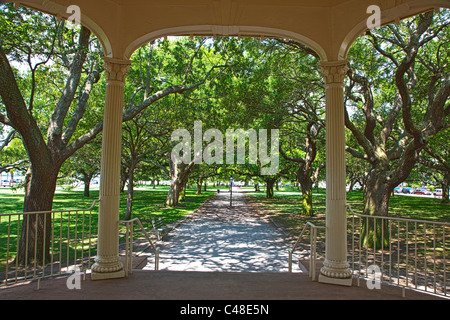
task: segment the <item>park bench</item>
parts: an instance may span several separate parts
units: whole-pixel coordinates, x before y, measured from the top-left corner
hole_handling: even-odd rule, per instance
[[[169,233],[171,229],[164,221],[160,216],[158,219],[152,219],[153,233],[156,235],[157,239],[157,240],[161,240],[162,238],[163,237]]]

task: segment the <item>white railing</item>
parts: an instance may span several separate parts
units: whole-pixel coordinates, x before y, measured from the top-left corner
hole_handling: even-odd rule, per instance
[[[317,226],[310,222],[307,222],[297,239],[297,240],[291,250],[289,250],[289,266],[288,268],[289,272],[292,272],[292,259],[294,251],[299,247],[305,233],[308,227],[310,228],[310,253],[309,270],[309,274],[312,280],[315,280],[316,276],[316,270],[317,248],[317,230],[326,228],[323,226]]]
[[[385,283],[401,287],[404,294],[406,288],[422,291],[444,296],[449,296],[450,284],[448,279],[450,250],[449,245],[450,223],[389,217],[363,215],[355,213],[349,205],[347,205],[350,215],[349,241],[351,241],[350,262],[355,276],[359,279],[363,279]]]
[[[125,225],[126,229],[125,234],[125,265],[124,267],[126,276],[132,273],[133,248],[134,233],[134,229],[135,223],[139,226],[141,232],[142,232],[148,243],[148,244],[141,252],[145,251],[149,246],[154,250],[155,254],[155,270],[159,270],[159,256],[160,248],[155,246],[151,238],[144,227],[141,222],[138,218],[133,218],[135,219],[119,221],[121,222],[119,223]]]
[[[92,235],[92,211],[99,200],[95,200],[90,208],[81,210],[69,210],[0,214],[0,287],[6,286],[26,281],[37,280],[69,273],[74,269],[84,272],[90,268],[93,262],[95,240]]]

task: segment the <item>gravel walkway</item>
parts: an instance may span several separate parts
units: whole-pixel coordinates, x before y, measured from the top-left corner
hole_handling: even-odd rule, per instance
[[[233,191],[233,206],[230,208],[230,193],[222,192],[206,203],[198,211],[165,237],[163,241],[158,243],[160,250],[160,270],[179,271],[207,271],[240,272],[288,272],[288,252],[290,245],[285,241],[284,236],[269,220],[259,213],[248,201],[248,197],[236,187]],[[150,255],[145,269],[154,270],[154,256]],[[303,272],[296,263],[293,263],[293,272]]]

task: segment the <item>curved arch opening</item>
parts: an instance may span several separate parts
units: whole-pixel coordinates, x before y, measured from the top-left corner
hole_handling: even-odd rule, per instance
[[[403,21],[376,29],[355,40],[348,54],[349,68],[346,96],[346,126],[351,136],[356,138],[348,140],[347,149],[352,158],[365,164],[363,196],[364,202],[364,214],[368,215],[387,216],[394,211],[389,202],[394,193],[406,193],[403,187],[412,182],[416,170],[425,163],[423,159],[427,157],[427,153],[422,151],[422,147],[437,156],[441,145],[432,143],[441,139],[445,132],[446,102],[449,98],[448,89],[448,55],[450,24],[450,10],[446,9],[438,13],[431,10],[421,10],[422,15],[415,15]],[[362,243],[366,246],[381,247],[388,242],[382,230],[372,226],[364,227]],[[437,183],[424,178],[420,183],[427,187]],[[433,113],[440,116],[429,117]],[[360,154],[354,151],[365,150]],[[368,234],[376,235],[369,239]]]
[[[133,53],[133,52],[146,43],[156,39],[171,36],[214,36],[244,37],[255,37],[280,38],[294,40],[303,44],[314,50],[323,62],[329,61],[325,50],[316,42],[300,34],[284,30],[263,27],[241,26],[198,25],[200,26],[186,26],[163,29],[149,33],[135,40],[128,45],[124,53],[124,59],[129,59]]]
[[[6,1],[6,3],[13,3],[44,13],[55,16],[60,19],[69,19],[72,13],[68,12],[67,7],[48,1],[39,1],[35,0],[23,1]],[[91,32],[95,34],[101,45],[103,49],[104,55],[107,57],[113,57],[113,52],[112,47],[109,39],[103,29],[92,19],[88,16],[81,9],[80,14],[80,24],[88,28]]]
[[[436,10],[442,8],[450,8],[449,2],[445,0],[418,0],[413,2],[403,4],[381,12],[381,17],[380,26],[387,25],[393,23],[398,23],[398,21],[432,10]],[[347,35],[341,45],[339,52],[339,59],[346,59],[350,49],[358,37],[364,34],[368,30],[367,23],[367,19],[364,19],[357,24]]]

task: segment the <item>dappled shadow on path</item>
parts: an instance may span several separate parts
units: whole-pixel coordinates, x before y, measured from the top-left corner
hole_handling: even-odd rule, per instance
[[[289,245],[285,240],[282,233],[277,230],[274,226],[255,210],[244,194],[235,190],[233,194],[233,204],[230,208],[230,193],[219,193],[182,224],[165,237],[164,241],[159,244],[161,250],[160,257],[160,270],[179,271],[213,271],[236,272],[288,272],[288,255]],[[148,270],[153,267],[153,257],[149,256]],[[293,272],[300,272],[297,266],[294,266]]]

